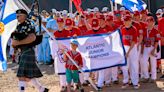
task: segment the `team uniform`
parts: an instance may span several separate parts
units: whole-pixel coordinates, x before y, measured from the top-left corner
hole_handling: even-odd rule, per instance
[[[149,66],[148,61],[150,57],[151,72],[151,77],[152,80],[156,80],[157,78],[157,73],[156,69],[157,65],[156,56],[151,55],[151,52],[154,48],[154,44],[159,41],[160,37],[158,36],[160,36],[157,30],[154,28],[151,30],[147,30],[147,29],[146,27],[143,31],[144,41],[144,49],[142,59],[141,66],[142,64],[141,69],[142,71],[143,69],[143,75],[145,79],[148,79],[150,77],[149,75],[149,71],[148,73]]]
[[[128,70],[130,73],[130,78],[132,82],[133,85],[136,86],[138,85],[139,78],[138,73],[138,68],[139,70],[138,65],[139,67],[136,55],[137,53],[137,49],[135,44],[134,46],[130,52],[128,57],[127,58],[127,65],[122,67],[123,75],[123,82],[125,85],[128,84],[129,80],[129,75]],[[132,41],[136,43],[137,41],[136,28],[132,26],[129,28],[122,27],[121,29],[123,42],[125,49],[126,53],[128,51],[131,45],[131,43]]]

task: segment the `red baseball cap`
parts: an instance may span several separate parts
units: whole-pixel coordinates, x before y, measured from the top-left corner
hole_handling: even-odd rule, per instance
[[[131,14],[130,11],[126,10],[125,11],[125,15],[130,15]]]
[[[65,25],[67,26],[71,26],[73,24],[72,20],[68,18],[67,20],[66,18]]]
[[[92,27],[98,27],[99,25],[99,20],[97,19],[93,19],[92,21],[92,25],[91,23]]]
[[[135,11],[133,16],[140,16],[140,12],[139,11]]]
[[[146,21],[150,22],[154,22],[155,21],[153,17],[152,16],[148,16],[146,20]]]
[[[127,15],[123,17],[124,22],[125,21],[129,21],[132,20],[132,17],[129,15]]]
[[[57,22],[62,23],[64,23],[64,19],[62,18],[57,18]]]
[[[112,15],[108,15],[106,19],[106,21],[112,21],[113,20],[113,16]]]
[[[139,13],[143,14],[147,14],[147,10],[143,10]]]
[[[99,19],[105,20],[105,16],[102,14],[98,14],[96,17]]]

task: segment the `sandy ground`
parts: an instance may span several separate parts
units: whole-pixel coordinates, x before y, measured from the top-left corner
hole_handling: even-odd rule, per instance
[[[16,77],[17,66],[18,68],[17,64],[8,63],[8,71],[5,73],[0,72],[0,92],[20,92],[18,91],[17,82],[18,81]],[[102,92],[164,92],[164,90],[161,89],[164,89],[164,80],[159,80],[155,83],[144,83],[144,84],[142,83],[140,84],[141,86],[139,90],[135,90],[131,87],[130,87],[126,89],[125,90],[121,89],[121,83],[118,85],[113,85],[110,87],[104,87]],[[59,78],[58,76],[54,74],[54,70],[53,68],[46,65],[41,65],[40,68],[42,72],[44,75],[45,76],[39,79],[42,84],[50,89],[50,91],[48,92],[60,92],[59,82]],[[37,92],[37,90],[33,87],[29,85],[27,86],[29,87],[27,87],[25,92]],[[85,92],[97,92],[91,87],[85,87]],[[160,74],[157,75],[160,76]]]

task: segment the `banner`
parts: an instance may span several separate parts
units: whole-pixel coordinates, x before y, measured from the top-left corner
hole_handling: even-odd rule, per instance
[[[116,30],[116,31],[110,34],[106,34],[87,36],[79,36],[75,38],[63,38],[57,39],[58,43],[60,48],[57,48],[54,47],[57,47],[57,44],[54,40],[53,45],[53,50],[52,52],[55,59],[55,72],[58,74],[64,74],[65,72],[65,63],[63,60],[63,55],[61,52],[61,48],[65,48],[63,49],[68,50],[70,49],[70,44],[71,40],[76,39],[79,43],[78,52],[80,52],[82,56],[83,60],[84,67],[82,68],[84,72],[88,72],[100,70],[116,66],[121,66],[126,65],[125,52],[122,42],[120,32],[120,30]]]

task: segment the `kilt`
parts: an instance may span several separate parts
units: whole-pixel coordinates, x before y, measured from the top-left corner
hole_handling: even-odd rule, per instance
[[[161,59],[164,59],[164,46],[161,46]]]
[[[33,48],[28,48],[21,50],[21,52],[19,58],[19,67],[17,73],[17,77],[22,77],[31,78],[29,79],[34,78],[38,78],[43,76],[41,72],[36,63],[35,58],[35,53]]]

